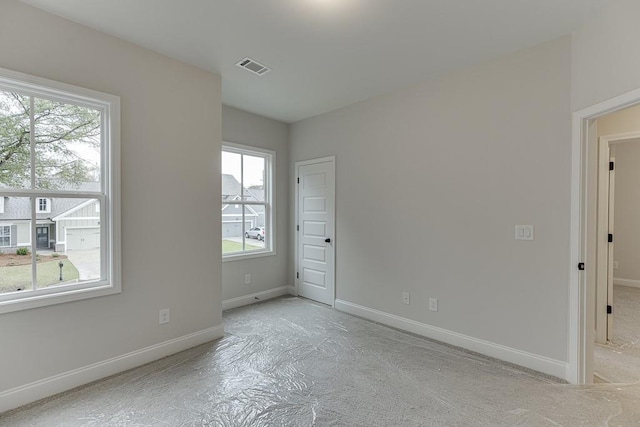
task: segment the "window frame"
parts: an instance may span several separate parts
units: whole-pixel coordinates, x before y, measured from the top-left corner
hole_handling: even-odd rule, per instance
[[[36,213],[51,213],[51,199],[42,197],[38,197],[36,203]],[[45,209],[41,209],[42,203],[44,200]]]
[[[245,210],[245,206],[262,205],[265,209],[265,227],[268,231],[265,235],[264,243],[266,249],[235,252],[226,254],[222,252],[222,262],[242,260],[276,255],[276,240],[275,219],[276,215],[275,200],[275,191],[276,152],[272,150],[241,144],[224,141],[222,143],[221,152],[227,152],[265,158],[264,196],[265,202],[235,200],[228,205],[239,205],[242,209],[243,220],[241,220],[243,242],[244,238],[246,220],[244,220]],[[244,170],[240,169],[241,177],[244,175]],[[221,216],[220,228],[222,226],[222,221],[223,217]],[[243,183],[241,179],[241,188],[243,187]]]
[[[40,212],[35,199],[46,198],[49,212],[54,198],[97,198],[104,208],[100,212],[101,245],[101,279],[85,281],[75,284],[0,294],[0,314],[114,294],[121,292],[121,269],[120,156],[120,97],[72,85],[0,68],[0,90],[13,90],[27,96],[45,99],[92,108],[101,111],[101,188],[99,192],[51,190],[33,188],[25,189],[1,189],[0,197],[28,197],[32,198],[31,242],[32,252],[37,246],[35,240],[36,214]]]

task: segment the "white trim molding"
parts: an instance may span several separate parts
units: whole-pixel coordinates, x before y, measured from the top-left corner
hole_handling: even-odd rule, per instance
[[[0,413],[7,411],[74,388],[130,369],[223,337],[225,332],[222,324],[173,339],[112,358],[70,371],[66,372],[21,386],[0,392]]]
[[[619,278],[615,278],[614,277],[613,282],[614,285],[631,287],[638,288],[640,288],[640,280],[629,279]]]
[[[222,309],[223,311],[256,303],[281,296],[291,294],[293,295],[289,286],[282,286],[279,287],[238,297],[225,300],[222,301]]]
[[[511,363],[556,377],[564,379],[567,371],[567,363],[557,360],[498,344],[405,318],[338,299],[335,303],[335,308],[341,311],[396,328],[468,350]]]

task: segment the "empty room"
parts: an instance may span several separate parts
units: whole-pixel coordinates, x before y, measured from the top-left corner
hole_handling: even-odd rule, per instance
[[[0,426],[209,426],[636,425],[640,422],[640,182],[640,3],[636,0],[0,0]]]

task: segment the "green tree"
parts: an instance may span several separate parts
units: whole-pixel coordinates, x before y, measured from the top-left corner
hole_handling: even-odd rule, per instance
[[[99,111],[84,107],[33,97],[33,122],[35,133],[35,141],[34,165],[37,189],[72,188],[83,182],[96,180],[94,175],[99,166],[91,157],[99,159],[100,139],[100,115]],[[29,187],[31,178],[31,132],[30,111],[31,97],[14,92],[0,91],[0,185],[15,188]],[[90,154],[98,153],[97,157]]]

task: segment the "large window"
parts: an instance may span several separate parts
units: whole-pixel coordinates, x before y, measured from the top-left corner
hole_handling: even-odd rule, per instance
[[[119,99],[113,96],[0,69],[0,194],[4,207],[0,214],[0,222],[12,224],[0,227],[0,313],[120,292],[119,269],[119,222],[118,175]]]
[[[274,254],[273,203],[273,189],[272,180],[275,161],[275,156],[274,152],[233,144],[225,143],[222,152],[222,254],[225,259],[242,258]]]

